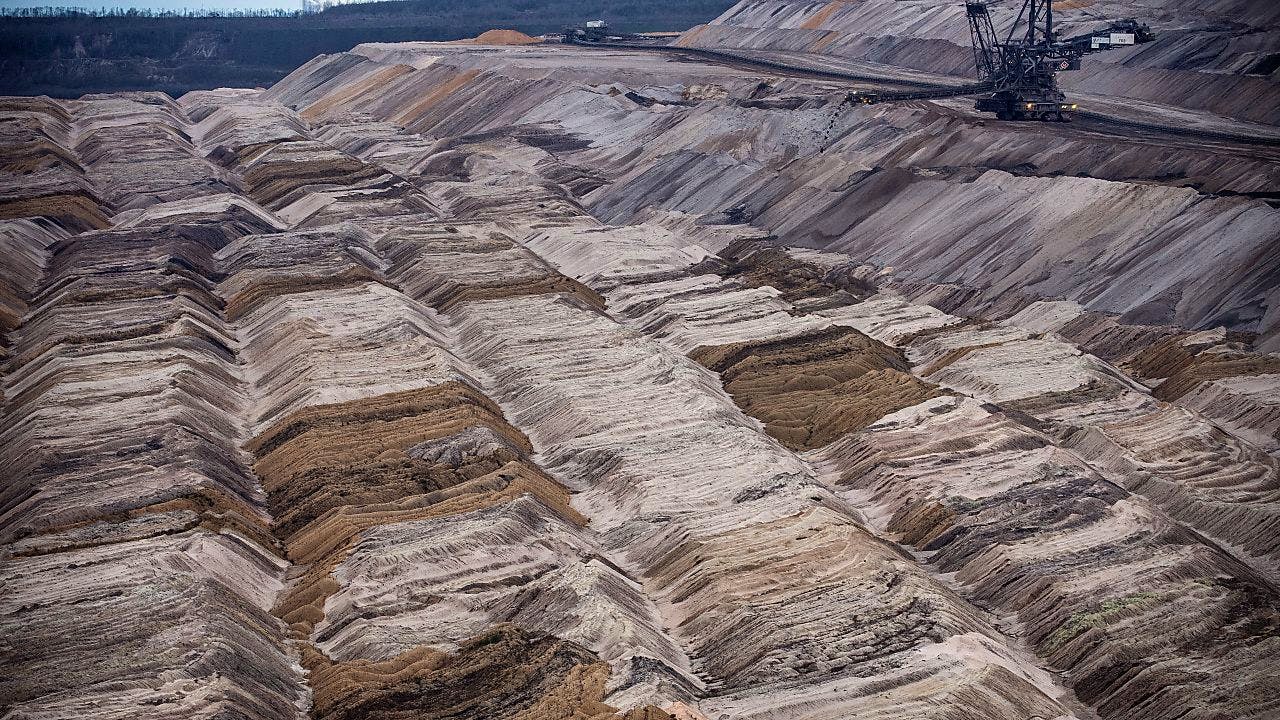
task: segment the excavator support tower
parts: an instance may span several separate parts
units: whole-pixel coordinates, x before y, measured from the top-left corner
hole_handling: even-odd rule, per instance
[[[1061,40],[1054,29],[1052,0],[1024,0],[1020,12],[1002,41],[996,33],[987,3],[980,0],[966,0],[966,15],[969,23],[975,63],[980,80],[991,85],[994,90],[974,103],[977,110],[995,113],[1001,120],[1047,120],[1066,121],[1076,105],[1068,102],[1057,82],[1058,72],[1079,70],[1082,55],[1122,45],[1133,45],[1154,39],[1149,29],[1133,20],[1122,21],[1100,31]]]

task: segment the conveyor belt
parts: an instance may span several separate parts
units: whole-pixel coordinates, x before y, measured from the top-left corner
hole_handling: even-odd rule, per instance
[[[1199,129],[1182,126],[1173,126],[1143,121],[1127,119],[1087,110],[1075,110],[1072,115],[1108,124],[1180,136],[1244,144],[1268,146],[1280,146],[1280,138],[1245,135],[1234,133]]]
[[[581,47],[595,47],[615,49],[656,51],[695,56],[770,69],[801,75],[884,85],[914,88],[915,90],[875,92],[873,103],[950,98],[981,94],[992,90],[992,86],[984,82],[957,86],[888,76],[855,73],[838,70],[791,65],[786,63],[753,57],[725,50],[636,43],[604,42],[600,43],[577,43]],[[1087,110],[1075,110],[1072,115],[1107,124],[1180,136],[1245,144],[1269,146],[1280,146],[1280,137],[1265,137],[1176,126],[1123,118]]]
[[[795,74],[801,74],[817,77],[919,88],[923,90],[950,90],[961,91],[960,94],[973,94],[984,90],[972,90],[978,85],[952,86],[931,82],[853,73],[838,70],[790,65],[781,62],[747,56],[723,50],[637,43],[575,43],[580,47],[594,47],[614,49],[643,50],[689,55],[778,70]]]

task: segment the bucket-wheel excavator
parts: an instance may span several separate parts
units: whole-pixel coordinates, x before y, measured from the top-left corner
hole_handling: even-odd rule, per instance
[[[986,2],[966,1],[966,11],[970,28],[974,58],[981,82],[991,85],[992,91],[977,100],[974,107],[980,111],[993,112],[1002,120],[1048,120],[1067,121],[1077,105],[1067,102],[1057,83],[1057,74],[1064,71],[1079,70],[1082,55],[1147,42],[1155,39],[1148,27],[1133,20],[1120,21],[1103,30],[1064,39],[1059,38],[1053,27],[1053,0],[1024,0],[1022,8],[1003,41],[996,34]],[[1020,32],[1025,20],[1025,31]]]
[[[1052,0],[1023,0],[1020,12],[1003,40],[997,35],[986,0],[964,0],[979,81],[961,86],[939,84],[931,80],[866,75],[829,68],[796,67],[779,60],[750,56],[734,50],[662,45],[643,35],[613,33],[604,21],[594,21],[564,30],[564,43],[609,48],[638,48],[679,53],[825,77],[900,86],[912,89],[881,91],[854,91],[848,95],[849,102],[864,104],[977,96],[976,110],[995,113],[1001,120],[1045,120],[1067,121],[1077,105],[1069,103],[1057,83],[1057,73],[1079,69],[1083,55],[1155,40],[1149,28],[1133,19],[1118,21],[1098,31],[1062,39],[1054,30]]]

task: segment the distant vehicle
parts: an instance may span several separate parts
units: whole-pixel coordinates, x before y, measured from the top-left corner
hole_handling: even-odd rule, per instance
[[[579,42],[594,43],[603,42],[610,37],[608,24],[603,20],[593,20],[585,22],[583,26],[566,28],[564,35],[564,41],[570,43]]]
[[[639,34],[613,32],[604,20],[591,20],[580,26],[565,28],[563,35],[564,43],[593,44],[629,42],[638,43],[653,43],[653,38]]]

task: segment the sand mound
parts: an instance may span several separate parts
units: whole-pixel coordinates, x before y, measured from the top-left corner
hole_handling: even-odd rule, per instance
[[[837,326],[813,333],[775,341],[748,342],[699,347],[689,356],[720,375],[737,406],[764,423],[766,432],[793,450],[816,449],[832,442],[841,435],[864,428],[884,415],[939,395],[941,390],[910,375],[910,367],[900,352],[853,329]]]
[[[537,43],[541,41],[516,30],[500,29],[492,29],[481,34],[471,41],[477,44],[496,45],[524,45]]]

